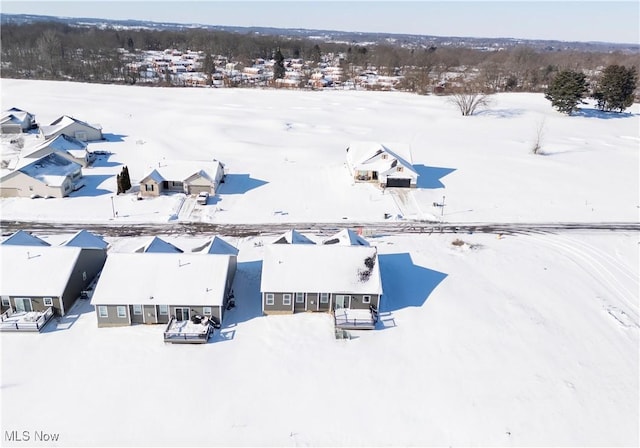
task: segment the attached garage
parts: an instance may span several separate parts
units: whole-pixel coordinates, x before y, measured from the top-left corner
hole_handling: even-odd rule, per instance
[[[387,178],[387,182],[386,187],[395,187],[410,188],[411,186],[411,179],[407,178]]]

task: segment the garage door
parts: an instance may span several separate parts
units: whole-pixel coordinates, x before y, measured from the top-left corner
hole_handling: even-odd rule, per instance
[[[408,188],[412,185],[410,185],[411,179],[397,178],[387,178],[387,187],[403,187]]]
[[[208,186],[195,185],[191,185],[189,188],[189,194],[196,195],[201,192],[206,192],[211,193],[211,188]]]

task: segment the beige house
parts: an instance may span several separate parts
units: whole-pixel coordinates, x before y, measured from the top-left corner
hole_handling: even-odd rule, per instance
[[[164,193],[183,193],[189,195],[195,195],[204,191],[214,196],[220,183],[224,182],[224,165],[215,159],[214,161],[162,161],[140,180],[140,195],[144,197],[154,197]]]
[[[38,159],[22,159],[22,163],[16,169],[5,174],[0,179],[0,197],[44,197],[63,198],[81,186],[82,168],[80,164],[69,160],[54,151],[45,156]]]
[[[60,117],[47,126],[40,126],[40,135],[46,139],[49,139],[57,136],[61,134],[83,141],[88,141],[103,140],[102,129],[100,125],[90,124],[69,116],[65,115]]]
[[[61,134],[43,142],[39,141],[37,145],[23,149],[21,158],[38,159],[50,153],[55,152],[69,160],[77,163],[84,167],[90,165],[95,159],[95,155],[88,150],[88,145],[84,142],[68,136]]]
[[[378,184],[382,187],[395,187],[416,188],[418,175],[412,165],[409,145],[397,143],[393,145],[388,145],[375,142],[360,141],[351,143],[347,149],[347,164],[351,174],[356,182],[366,182]]]

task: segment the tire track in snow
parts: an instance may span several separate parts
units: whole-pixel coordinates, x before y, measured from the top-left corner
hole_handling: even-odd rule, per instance
[[[579,243],[575,240],[557,235],[535,236],[531,234],[531,238],[548,246],[563,254],[575,263],[607,290],[613,293],[621,303],[616,304],[600,296],[608,314],[624,327],[639,327],[639,312],[637,295],[622,284],[618,277],[628,277],[638,290],[638,280],[631,270],[601,250],[584,242]]]

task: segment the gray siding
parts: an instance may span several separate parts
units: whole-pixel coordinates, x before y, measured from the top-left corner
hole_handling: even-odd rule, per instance
[[[157,307],[153,305],[144,305],[143,308],[144,321],[148,324],[153,324],[158,323],[157,317],[158,313]]]
[[[96,314],[98,322],[98,327],[126,326],[130,325],[129,320],[128,314],[123,318],[117,317],[117,305],[105,305],[107,309],[108,316],[106,318],[100,317],[98,308],[100,305],[96,303]],[[127,312],[128,312],[129,308],[128,306],[124,305]]]
[[[274,313],[293,313],[293,309],[292,305],[294,300],[293,293],[287,293],[292,295],[292,304],[288,305],[283,305],[283,295],[286,293],[274,293],[274,305],[267,305],[266,301],[266,297],[267,293],[263,294],[264,314]]]
[[[128,311],[131,317],[131,323],[134,324],[140,324],[144,323],[144,307],[141,305],[139,308],[141,312],[140,314],[135,314],[134,311],[134,305],[130,305]]]
[[[370,297],[370,303],[364,303],[363,298],[364,294],[350,294],[351,298],[350,303],[350,309],[369,309],[372,304],[379,309],[379,296],[373,294],[369,295]]]
[[[26,296],[22,296],[9,296],[10,303],[13,310],[16,310],[15,299],[18,298],[27,298],[31,300],[32,311],[44,312],[49,306],[44,305],[44,297],[40,297]],[[49,297],[52,299],[53,305],[52,307],[55,314],[60,315],[60,297]],[[1,306],[1,312],[7,311],[10,307]]]
[[[75,301],[80,295],[81,291],[86,289],[96,276],[102,269],[106,260],[106,251],[99,249],[82,249],[77,260],[64,291],[62,297],[64,305],[64,311],[67,313]]]
[[[329,297],[327,303],[321,303],[320,293],[319,295],[318,293],[318,311],[325,311],[325,312],[329,311],[332,303],[332,294],[329,294]]]
[[[306,294],[302,292],[302,303],[298,303],[296,297],[297,293],[293,293],[292,299],[294,306],[294,312],[301,312],[306,311],[307,307],[306,306]]]
[[[307,293],[306,296],[307,310],[310,311],[318,311],[319,299],[319,294],[317,293]]]
[[[170,306],[169,308],[170,316],[176,316],[175,308],[188,308],[190,311],[190,316],[197,314],[204,315],[203,308],[208,305],[186,305],[182,306]],[[212,312],[210,318],[218,323],[222,323],[222,310],[220,306],[210,306]]]

